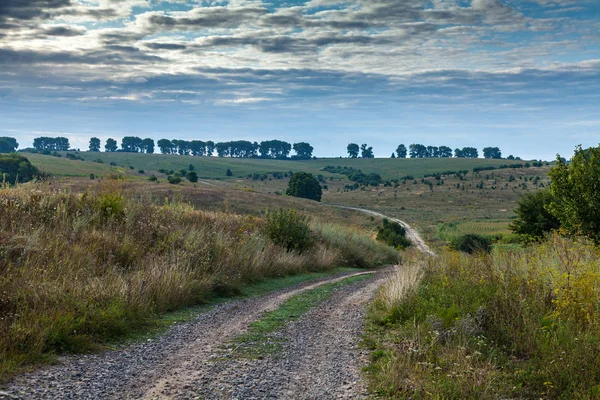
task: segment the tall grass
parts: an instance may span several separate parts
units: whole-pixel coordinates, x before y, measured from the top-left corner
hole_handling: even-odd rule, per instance
[[[370,316],[370,334],[367,339],[374,349],[369,374],[372,390],[387,398],[600,398],[600,252],[592,246],[554,237],[546,243],[514,251],[496,249],[490,254],[471,255],[455,252],[442,252],[434,259],[421,259],[413,267],[422,274],[422,279],[408,279],[405,273],[394,276],[381,292]],[[394,290],[412,286],[412,290]]]
[[[277,245],[264,234],[264,220],[256,217],[197,210],[185,203],[168,203],[160,207],[144,200],[145,196],[122,195],[110,181],[79,195],[50,188],[41,184],[0,190],[0,375],[62,352],[79,352],[92,350],[105,341],[126,335],[151,325],[160,313],[203,302],[212,296],[234,294],[244,283],[270,276],[279,276],[311,270],[320,271],[343,265],[364,267],[397,260],[397,253],[373,254],[381,248],[376,244],[369,246],[369,239],[353,233],[344,237],[366,252],[348,260],[346,250],[330,239],[331,233],[314,230],[315,245],[300,254]]]

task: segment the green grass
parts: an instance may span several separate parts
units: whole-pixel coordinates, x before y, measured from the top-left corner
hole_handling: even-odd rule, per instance
[[[102,174],[110,171],[109,165],[111,161],[128,172],[133,165],[132,173],[141,169],[146,171],[146,176],[150,172],[155,172],[160,169],[173,170],[187,169],[191,163],[194,167],[200,179],[238,179],[254,173],[265,174],[276,172],[301,171],[346,179],[344,175],[322,172],[322,168],[329,165],[350,167],[360,169],[365,173],[379,173],[385,181],[408,175],[420,177],[426,174],[454,170],[471,170],[475,167],[494,166],[506,164],[508,160],[470,159],[397,159],[378,158],[374,159],[322,158],[304,161],[207,157],[200,157],[173,155],[128,153],[99,153],[81,152],[80,155],[86,162],[74,161],[63,158],[26,153],[24,155],[29,158],[34,165],[43,171],[57,175],[76,176],[88,175],[92,173]],[[226,177],[226,169],[231,169],[233,177]],[[100,158],[105,164],[90,163]]]
[[[254,358],[262,356],[275,354],[279,351],[281,344],[281,339],[271,335],[282,328],[287,324],[300,318],[313,308],[324,302],[330,298],[336,289],[369,278],[370,274],[346,278],[337,282],[323,285],[311,290],[306,291],[292,297],[283,302],[276,310],[265,313],[261,319],[254,322],[248,327],[248,332],[233,339],[233,348],[231,352],[236,356],[247,358]]]
[[[372,392],[380,398],[398,399],[527,398],[562,399],[597,399],[600,395],[600,269],[598,248],[554,236],[548,242],[516,250],[494,249],[490,255],[472,255],[443,251],[435,258],[413,260],[385,283],[369,313],[369,320],[365,342],[372,351],[370,366],[366,370]],[[411,280],[411,268],[419,271]]]

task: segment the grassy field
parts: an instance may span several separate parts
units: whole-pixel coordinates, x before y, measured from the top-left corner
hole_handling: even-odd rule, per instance
[[[148,192],[150,183],[69,179],[67,183],[52,181],[0,189],[0,329],[0,377],[36,362],[51,360],[58,353],[90,351],[107,342],[150,328],[163,313],[205,302],[212,297],[238,293],[245,285],[267,277],[282,276],[309,271],[328,271],[340,266],[365,267],[398,262],[399,252],[373,240],[370,233],[318,222],[310,227],[311,246],[301,253],[281,247],[265,228],[271,222],[258,216],[202,210],[176,196],[157,202]],[[85,180],[87,187],[72,186]]]
[[[600,256],[598,249],[584,242],[552,237],[548,242],[514,250],[497,249],[490,254],[469,255],[464,253],[441,251],[436,258],[424,258],[415,254],[383,287],[371,312],[366,343],[373,349],[368,374],[372,391],[383,398],[398,399],[536,398],[553,399],[596,399],[600,397]]]
[[[296,172],[301,171],[346,179],[343,175],[326,173],[321,170],[327,166],[344,166],[360,169],[365,173],[379,173],[385,181],[409,175],[420,177],[428,174],[454,170],[471,170],[475,167],[497,166],[514,162],[505,160],[471,159],[385,159],[381,158],[373,159],[323,158],[303,161],[206,157],[199,157],[172,155],[127,153],[98,153],[82,152],[78,154],[86,161],[84,162],[34,154],[25,154],[35,166],[48,173],[66,176],[83,176],[92,173],[101,175],[111,171],[108,167],[112,161],[125,172],[133,174],[139,170],[143,170],[147,173],[157,173],[159,169],[174,170],[188,169],[190,164],[194,166],[196,171],[201,179],[228,179],[226,172],[229,168],[234,175],[229,179],[244,178],[249,174],[270,174],[274,172]],[[98,159],[102,160],[103,164],[91,163]]]

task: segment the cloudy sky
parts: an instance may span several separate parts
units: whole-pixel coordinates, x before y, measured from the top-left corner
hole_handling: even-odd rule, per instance
[[[557,152],[569,157],[577,143],[588,146],[600,144],[600,1],[594,0],[267,0],[192,1],[176,0],[0,0],[0,136],[16,136],[22,147],[30,146],[34,136],[68,136],[74,147],[86,148],[91,136],[119,138],[126,135],[222,141],[232,139],[310,141],[317,156],[343,156],[347,142],[370,143],[379,157],[388,157],[398,144],[422,143],[426,145],[471,146],[500,146],[504,153],[529,158],[553,159]]]

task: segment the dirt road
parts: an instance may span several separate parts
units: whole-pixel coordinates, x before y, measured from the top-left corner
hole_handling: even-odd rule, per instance
[[[328,278],[317,282],[303,284],[261,297],[234,301],[221,305],[189,322],[175,326],[157,339],[99,354],[64,357],[60,363],[19,377],[0,390],[0,399],[188,399],[312,399],[361,398],[364,390],[360,383],[361,354],[358,343],[362,330],[365,307],[385,278],[386,271],[378,271],[368,278],[337,289],[330,299],[312,310],[302,318],[289,324],[280,333],[283,345],[279,356],[252,360],[228,356],[227,352],[233,338],[246,330],[250,323],[259,319],[264,312],[275,309],[285,300],[297,294],[356,274]]]

